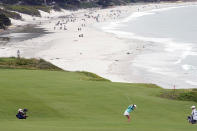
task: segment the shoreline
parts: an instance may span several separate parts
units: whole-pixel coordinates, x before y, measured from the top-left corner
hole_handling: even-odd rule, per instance
[[[15,56],[18,48],[21,52],[22,57],[31,58],[33,57],[38,58],[42,58],[61,68],[65,70],[72,71],[86,71],[94,73],[100,76],[110,80],[114,82],[123,82],[132,83],[132,81],[125,80],[126,74],[124,73],[128,73],[128,67],[132,61],[140,52],[144,50],[144,46],[142,42],[138,40],[130,40],[118,37],[112,34],[104,32],[96,28],[94,24],[95,22],[99,24],[102,22],[106,22],[115,21],[126,18],[129,15],[138,11],[139,7],[141,11],[146,11],[155,9],[156,4],[158,9],[169,7],[177,6],[177,3],[162,3],[158,4],[153,3],[151,4],[144,4],[124,6],[120,6],[111,8],[103,9],[91,9],[81,10],[74,12],[67,12],[63,15],[68,15],[70,18],[59,18],[48,23],[47,20],[39,20],[36,22],[42,21],[42,23],[38,26],[45,29],[48,31],[53,33],[45,35],[41,37],[28,40],[14,44],[13,43],[5,49],[0,50],[0,56],[8,57],[9,56]],[[62,28],[66,27],[66,31],[59,26],[55,26],[59,20],[61,24],[62,23]],[[180,4],[186,5],[182,1]],[[84,37],[79,37],[82,33]],[[82,30],[76,30],[82,27]],[[67,24],[63,24],[68,20]]]
[[[190,56],[187,51],[193,47],[189,47],[186,45],[179,45],[179,43],[184,44],[180,42],[169,41],[168,38],[164,39],[165,38],[149,37],[145,37],[138,35],[133,34],[131,29],[130,31],[132,32],[124,32],[124,28],[125,30],[127,29],[123,27],[123,31],[119,30],[119,27],[122,28],[121,26],[125,21],[123,20],[124,22],[122,22],[117,26],[107,29],[107,33],[109,30],[109,32],[114,34],[119,37],[135,39],[140,41],[145,44],[145,48],[143,52],[138,55],[131,63],[128,67],[127,73],[126,71],[125,74],[131,74],[125,77],[128,81],[133,80],[135,84],[136,83],[152,83],[156,84],[161,87],[169,89],[173,89],[175,85],[177,89],[181,89],[196,88],[196,80],[191,77],[188,76],[192,75],[194,73],[190,74],[190,72],[184,71],[187,69],[180,70],[179,66],[184,66],[188,63],[182,63],[181,65],[181,61],[180,59],[185,59],[186,55]],[[178,56],[179,59],[174,62],[173,66],[170,66],[171,62],[167,63],[164,59],[173,60],[173,56],[177,56],[172,54],[172,58],[170,59],[167,57],[163,57],[166,55],[170,55],[166,53],[171,51],[174,50],[178,50],[183,47],[184,51],[182,55]],[[187,7],[191,7],[195,6],[196,8],[196,2],[195,4],[189,5],[183,5],[175,7],[171,7],[157,10],[153,10],[144,12],[140,15],[156,14],[161,11],[165,10],[165,11],[173,9],[180,9],[183,7],[187,9]],[[187,64],[186,67],[184,68],[189,68]],[[193,46],[194,49],[197,46]],[[153,61],[156,60],[155,62],[150,62]],[[192,67],[193,69],[197,67]],[[133,21],[134,25],[136,24]],[[195,78],[194,74],[193,78]],[[178,71],[179,69],[179,72],[175,72]],[[149,17],[148,15],[147,18]],[[177,68],[174,67],[176,66]],[[187,73],[187,78],[186,76]]]

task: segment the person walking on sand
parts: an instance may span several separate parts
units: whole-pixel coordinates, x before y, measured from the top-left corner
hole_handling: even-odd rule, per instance
[[[125,110],[124,115],[125,116],[127,117],[129,123],[130,121],[130,113],[138,106],[134,104],[130,104],[132,105],[129,105],[127,109]]]
[[[17,58],[20,58],[20,50],[17,50]]]

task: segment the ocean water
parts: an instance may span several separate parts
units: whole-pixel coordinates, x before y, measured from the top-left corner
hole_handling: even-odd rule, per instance
[[[142,52],[136,56],[129,66],[131,72],[127,72],[131,75],[126,79],[130,82],[142,82],[153,83],[163,87],[164,88],[174,88],[174,84],[176,88],[197,88],[197,5],[191,5],[189,6],[184,6],[172,7],[161,9],[156,9],[151,11],[141,12],[137,12],[126,18],[117,22],[113,22],[102,28],[107,32],[113,33],[121,37],[129,39],[135,39],[140,40],[144,44],[144,48]]]

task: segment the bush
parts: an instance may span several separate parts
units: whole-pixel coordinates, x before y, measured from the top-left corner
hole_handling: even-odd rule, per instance
[[[33,65],[35,63],[34,60],[35,59],[29,59],[19,58],[21,59],[16,59],[16,66],[20,66]]]
[[[180,95],[178,97],[179,100],[190,101],[192,101],[197,102],[197,92],[193,91],[185,93],[180,93]]]
[[[56,6],[53,6],[53,9],[56,11],[61,11],[61,9],[58,5],[54,5]]]
[[[61,4],[63,3],[59,4],[60,7],[64,9],[71,10],[77,10],[79,8],[77,6],[68,4]]]
[[[40,12],[33,6],[18,5],[4,5],[5,9],[13,11],[15,11],[26,14],[34,16],[40,16]]]
[[[0,9],[0,14],[5,14],[6,16],[7,17],[15,19],[22,19],[22,18],[18,13],[12,12],[2,9]]]
[[[188,101],[192,101],[197,102],[197,93],[196,89],[194,90],[173,90],[173,91],[171,90],[167,90],[163,91],[160,95],[160,97],[170,99],[177,100]]]
[[[6,15],[2,14],[0,14],[0,29],[6,29],[6,25],[7,26],[11,25],[11,21],[10,20]]]
[[[92,2],[82,2],[79,6],[79,8],[84,8],[84,9],[88,8],[99,7],[96,3]]]
[[[42,10],[42,11],[50,13],[51,7],[47,6],[31,6],[34,8],[38,10]]]

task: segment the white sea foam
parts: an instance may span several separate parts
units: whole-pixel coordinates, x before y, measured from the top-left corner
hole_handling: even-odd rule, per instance
[[[136,39],[144,41],[148,41],[158,43],[162,43],[165,47],[165,51],[170,52],[172,53],[176,51],[181,52],[177,57],[178,57],[178,60],[174,62],[174,64],[178,64],[179,63],[187,57],[187,56],[192,54],[192,44],[186,43],[182,43],[178,42],[180,43],[175,42],[170,38],[158,38],[148,37],[138,36],[133,33],[129,32],[120,31],[118,30],[109,29],[104,31],[115,34],[119,37],[127,38],[132,39]]]
[[[143,16],[155,14],[154,12],[150,12],[146,11],[148,12],[135,12],[131,15],[130,16],[125,18],[126,19],[121,20],[120,23],[124,22],[128,22],[132,20],[134,20],[138,18]]]
[[[135,12],[133,13],[129,16],[119,21],[114,21],[109,23],[105,26],[104,26],[100,29],[107,30],[116,29],[117,27],[121,27],[125,25],[123,24],[132,20],[134,20],[138,18],[143,16],[148,15],[155,14],[152,12]]]
[[[155,9],[148,11],[145,12],[159,12],[168,11],[174,9],[186,7],[188,7],[188,4],[187,6],[183,6],[169,7],[165,8]],[[189,6],[190,6],[190,5],[189,4]]]
[[[122,22],[111,22],[106,28],[106,26],[102,28],[105,32],[112,33],[118,36],[118,37],[132,39],[136,39],[144,41],[154,42],[157,43],[161,43],[163,44],[165,48],[164,50],[171,53],[175,52],[179,52],[179,54],[177,54],[177,59],[174,63],[174,64],[178,64],[187,57],[187,56],[192,54],[192,51],[193,43],[186,43],[176,42],[171,38],[162,38],[146,37],[137,35],[131,32],[122,31],[115,29],[119,27],[120,27]],[[141,15],[137,16],[140,17],[140,16]],[[130,17],[129,19],[131,19]]]
[[[146,37],[136,35],[134,34],[135,33],[122,31],[118,30],[108,29],[106,30],[105,31],[105,32],[112,33],[120,37],[132,39],[137,39],[145,41],[150,41],[160,43],[165,43],[171,41],[171,39],[165,38],[160,38]]]
[[[138,67],[139,67],[148,71],[148,72],[155,73],[162,75],[169,75],[170,71],[169,73],[169,69],[166,68],[154,67],[150,65],[146,65],[139,63],[135,63],[134,61],[133,66]],[[172,75],[174,75],[173,73]]]

